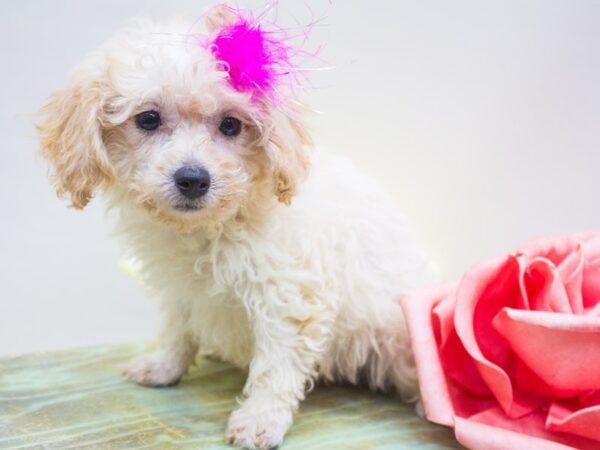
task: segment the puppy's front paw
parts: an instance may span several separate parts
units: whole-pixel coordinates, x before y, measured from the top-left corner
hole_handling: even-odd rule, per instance
[[[230,415],[225,436],[228,442],[233,444],[238,447],[249,449],[271,449],[280,445],[283,441],[284,436],[286,432],[292,424],[292,414],[290,410],[286,408],[254,408],[248,405],[243,405]]]
[[[159,351],[151,353],[144,354],[130,361],[124,370],[122,375],[128,380],[143,385],[159,387],[173,386],[179,382],[187,367],[183,367],[181,363],[178,359],[171,356],[165,351]]]

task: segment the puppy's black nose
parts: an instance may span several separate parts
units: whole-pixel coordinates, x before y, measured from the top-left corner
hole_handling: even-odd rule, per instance
[[[177,170],[174,175],[174,182],[181,194],[190,199],[196,199],[202,197],[208,192],[210,185],[210,175],[208,171],[203,168],[186,166]]]

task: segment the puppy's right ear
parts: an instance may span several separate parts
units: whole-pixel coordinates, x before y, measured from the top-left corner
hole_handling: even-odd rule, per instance
[[[69,193],[73,207],[81,209],[88,203],[98,189],[107,186],[113,178],[113,170],[108,160],[102,137],[100,118],[103,100],[106,96],[105,90],[100,83],[76,78],[69,88],[53,93],[40,111],[42,118],[37,127],[41,143],[41,152],[53,167],[53,178],[59,196]]]

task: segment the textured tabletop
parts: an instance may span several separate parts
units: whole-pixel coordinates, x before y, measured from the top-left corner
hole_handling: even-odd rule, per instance
[[[202,358],[178,386],[158,389],[142,387],[125,382],[120,376],[121,369],[129,358],[145,349],[142,345],[95,348],[71,351],[29,355],[0,359],[0,449],[29,448],[52,449],[78,448],[114,449],[169,448],[202,449],[231,448],[224,443],[223,433],[228,414],[236,405],[235,397],[239,394],[244,382],[244,374],[231,366]],[[428,423],[416,417],[411,408],[403,406],[390,397],[351,387],[324,387],[318,386],[303,403],[281,449],[428,449],[461,448],[454,439],[451,431]]]

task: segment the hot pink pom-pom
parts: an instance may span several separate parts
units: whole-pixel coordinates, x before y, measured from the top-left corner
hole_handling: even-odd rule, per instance
[[[286,101],[286,96],[292,96],[305,89],[304,83],[309,81],[307,73],[313,70],[322,70],[326,68],[312,68],[304,64],[315,59],[320,49],[309,53],[302,48],[307,42],[310,31],[322,21],[313,19],[306,25],[285,29],[276,23],[278,4],[278,0],[270,0],[258,16],[254,16],[251,11],[245,11],[224,5],[218,6],[226,11],[229,18],[233,17],[233,21],[223,25],[210,39],[202,41],[229,77],[229,82],[236,91],[250,93],[252,100],[268,100],[271,105],[288,107],[293,103],[297,104],[297,100]],[[274,20],[269,20],[268,16],[274,12]],[[288,32],[294,30],[293,34]]]
[[[262,30],[259,24],[255,24],[241,17],[238,22],[224,27],[215,38],[211,46],[211,50],[216,59],[222,64],[229,75],[232,86],[237,90],[243,92],[250,92],[256,95],[272,95],[280,77],[287,74],[285,68],[291,66],[289,51],[288,47],[282,40],[278,40],[273,34]]]

